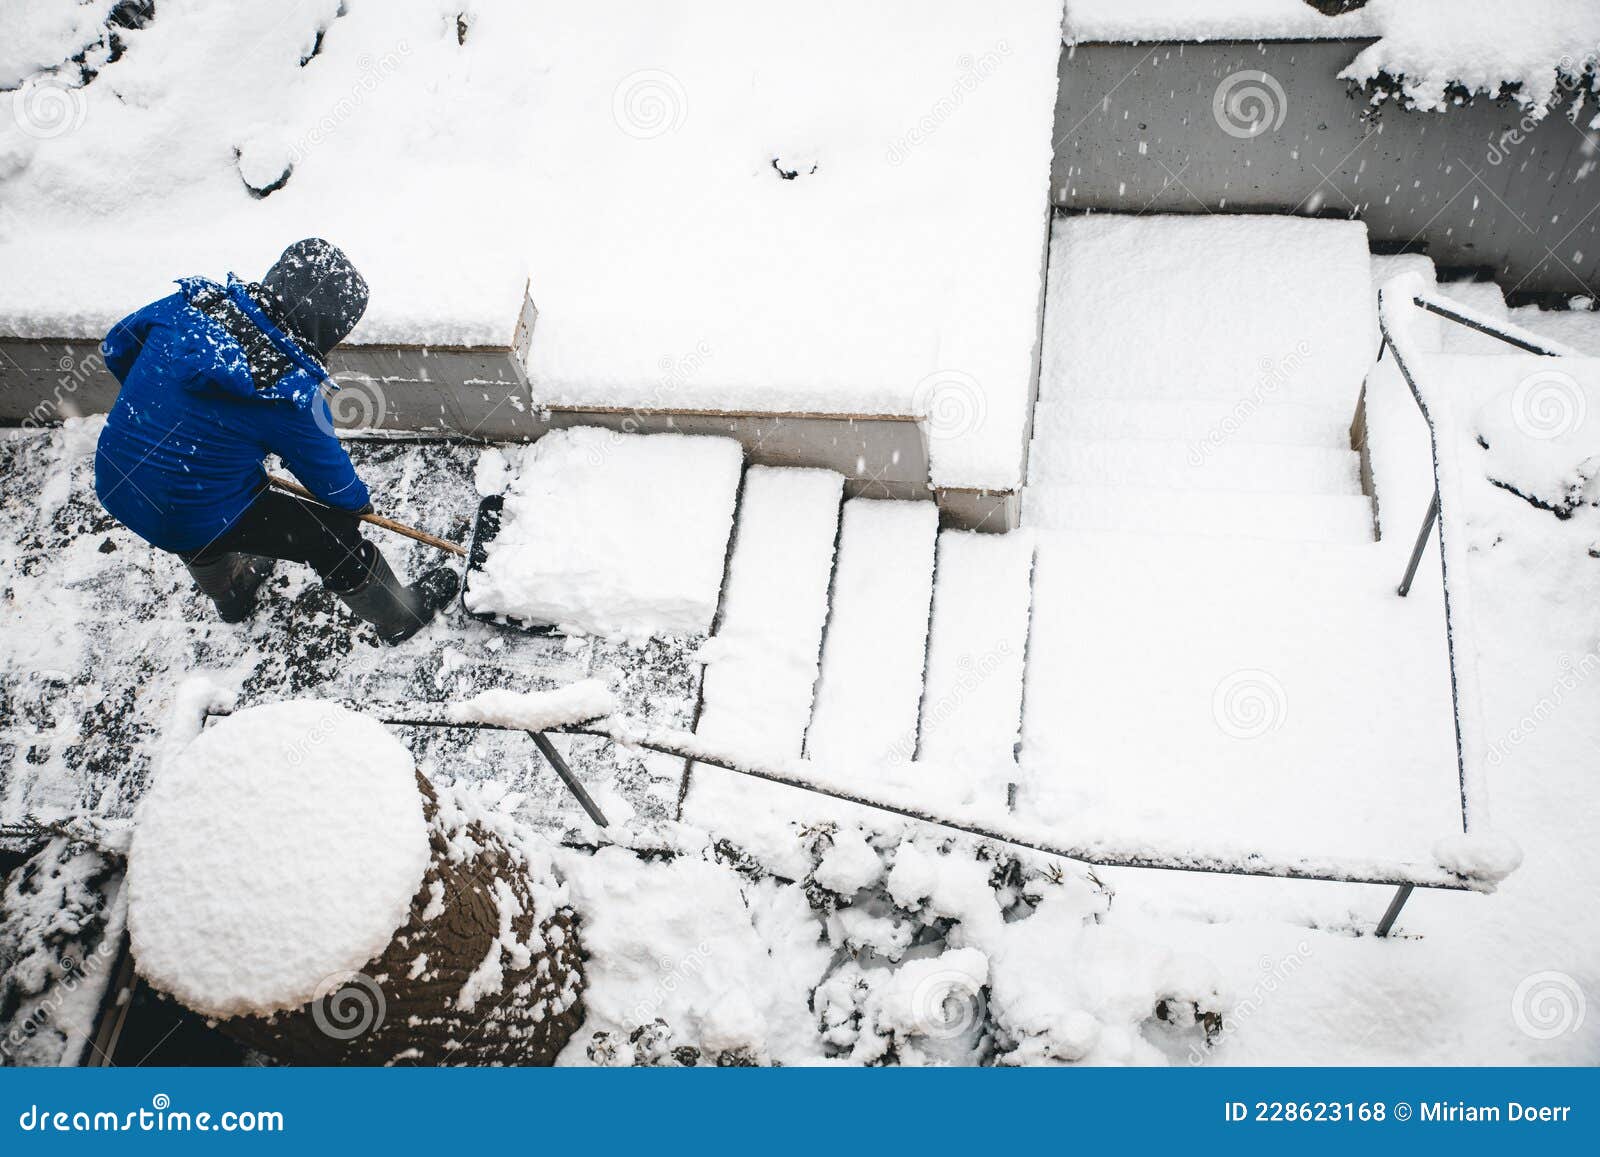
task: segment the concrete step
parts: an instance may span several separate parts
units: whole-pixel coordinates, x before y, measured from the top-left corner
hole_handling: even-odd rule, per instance
[[[704,648],[703,704],[696,732],[712,739],[790,759],[800,754],[813,705],[838,528],[843,477],[833,471],[752,466],[746,472],[716,633]]]
[[[1315,541],[1353,545],[1373,541],[1373,511],[1369,498],[1359,495],[1337,495],[1186,491],[1068,484],[1029,485],[1024,495],[1022,518],[1025,528],[1063,530],[1118,531],[1207,536],[1226,535],[1288,541]]]
[[[921,711],[919,758],[960,764],[976,773],[987,768],[1005,769],[1013,766],[1020,733],[1024,668],[1031,599],[1033,537],[1027,530],[992,535],[946,529],[939,537],[925,688]]]
[[[845,502],[815,706],[805,745],[805,755],[836,767],[868,766],[884,762],[907,763],[915,754],[922,696],[934,572],[938,511],[932,502],[858,499]]]
[[[1216,444],[1154,439],[1085,439],[1067,438],[1036,445],[1030,460],[1030,483],[1168,489],[1178,491],[1232,491],[1360,496],[1359,457],[1354,450],[1309,446],[1287,446],[1226,440]]]
[[[745,475],[716,632],[700,652],[705,663],[696,733],[713,742],[776,761],[800,756],[811,717],[829,601],[844,477],[828,470],[750,466]],[[698,763],[689,770],[681,802],[681,819],[738,839],[742,845],[764,852],[791,874],[803,874],[807,866],[789,832],[789,818],[811,802],[801,792]]]
[[[1144,439],[1177,440],[1194,445],[1207,446],[1226,441],[1348,448],[1353,415],[1342,408],[1246,398],[1227,403],[1206,400],[1168,401],[1157,399],[1080,398],[1057,400],[1042,399],[1035,411],[1034,438],[1046,446],[1066,439]]]

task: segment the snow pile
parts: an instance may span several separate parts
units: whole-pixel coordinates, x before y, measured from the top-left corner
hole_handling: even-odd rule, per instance
[[[527,283],[540,310],[530,369],[537,403],[583,407],[893,415],[966,414],[932,440],[934,480],[942,485],[1010,488],[1019,481],[1040,287],[1039,247],[1047,211],[1061,0],[906,0],[748,5],[737,0],[629,0],[597,9],[545,0],[444,9],[433,0],[310,0],[281,10],[242,0],[163,0],[148,27],[125,34],[126,51],[85,86],[58,91],[70,131],[26,133],[12,127],[18,94],[0,93],[0,174],[9,171],[0,265],[26,273],[0,282],[0,331],[42,337],[97,336],[185,273],[259,275],[288,241],[315,232],[344,246],[373,287],[372,306],[352,340],[438,345],[507,344]],[[20,54],[17,69],[55,62],[77,35]],[[92,268],[57,260],[66,248],[97,253]],[[70,3],[24,4],[24,27],[41,7],[59,19]]]
[[[141,802],[128,864],[129,926],[137,967],[154,986],[207,1016],[225,1017],[293,1009],[311,1000],[325,978],[358,969],[384,950],[409,913],[429,860],[428,838],[411,754],[377,722],[327,701],[300,700],[252,708],[217,721],[164,769]]]
[[[568,632],[632,639],[708,632],[717,606],[742,465],[742,448],[731,439],[670,434],[640,436],[584,427],[550,432],[524,453],[520,470],[506,496],[501,531],[488,545],[484,569],[469,576],[466,604],[470,610],[502,615],[529,623],[555,625]]]
[[[519,692],[498,688],[485,689],[466,700],[450,704],[446,715],[452,722],[476,722],[533,731],[543,731],[588,721],[611,714],[616,708],[615,696],[605,682],[597,679],[588,679],[548,691],[538,692]]]
[[[1507,89],[1535,120],[1543,117],[1553,103],[1582,86],[1596,88],[1595,65],[1600,62],[1600,9],[1590,0],[1530,0],[1511,6],[1498,0],[1371,0],[1371,18],[1382,36],[1339,74],[1343,78],[1368,83],[1384,78],[1397,83],[1402,100],[1420,109],[1446,109],[1461,90],[1471,95],[1497,96]]]
[[[1434,856],[1441,866],[1462,876],[1481,881],[1498,883],[1518,868],[1523,860],[1523,853],[1519,845],[1510,837],[1498,832],[1471,832],[1444,838],[1434,845]]]
[[[1600,503],[1600,359],[1507,356],[1463,361],[1458,358],[1435,372],[1493,378],[1494,396],[1478,410],[1474,424],[1478,441],[1485,449],[1485,468],[1488,479],[1568,518],[1580,503]]]

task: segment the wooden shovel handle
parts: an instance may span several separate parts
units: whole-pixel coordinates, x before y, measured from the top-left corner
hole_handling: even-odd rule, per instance
[[[400,522],[375,514],[358,515],[360,520],[391,531],[446,552],[464,557],[469,553],[464,547],[416,529]],[[272,486],[291,494],[326,506],[309,491],[293,481],[269,473],[267,477]]]

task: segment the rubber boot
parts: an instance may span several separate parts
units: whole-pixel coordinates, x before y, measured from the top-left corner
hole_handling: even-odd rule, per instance
[[[254,610],[257,591],[276,566],[276,560],[265,557],[229,552],[207,562],[185,561],[185,565],[199,589],[214,602],[220,618],[228,624],[246,620]]]
[[[417,583],[402,585],[375,544],[366,541],[362,546],[365,574],[352,589],[334,591],[357,616],[374,626],[382,642],[391,646],[403,642],[422,629],[457,593],[459,581],[453,570],[443,567],[425,572]]]

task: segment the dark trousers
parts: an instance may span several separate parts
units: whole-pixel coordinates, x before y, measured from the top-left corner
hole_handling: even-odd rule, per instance
[[[369,571],[368,548],[359,531],[360,522],[355,515],[310,502],[276,491],[264,489],[228,530],[200,551],[182,555],[185,562],[211,563],[221,555],[234,552],[304,563],[313,567],[330,589],[337,591],[354,589]]]

